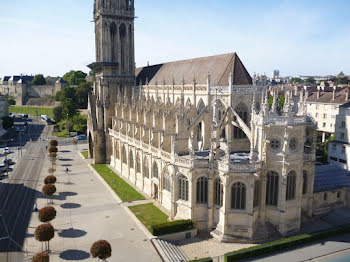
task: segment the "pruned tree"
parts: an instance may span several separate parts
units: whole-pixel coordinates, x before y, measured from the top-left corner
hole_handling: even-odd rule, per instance
[[[48,251],[49,251],[49,242],[54,236],[54,230],[53,226],[49,223],[45,223],[40,225],[36,228],[34,233],[35,239],[41,242],[44,242],[45,244],[45,250]]]
[[[48,169],[48,171],[51,175],[52,174],[56,171],[56,169],[52,167]]]
[[[77,139],[73,139],[73,144],[76,145],[78,144],[78,140]]]
[[[57,147],[58,145],[58,141],[56,140],[51,140],[50,143],[51,146],[53,146]]]
[[[98,258],[104,260],[102,261],[106,261],[107,258],[111,257],[112,252],[111,245],[105,240],[100,240],[94,243],[93,244],[90,249],[90,252],[93,258]]]
[[[56,213],[57,213],[54,207],[48,206],[47,207],[41,208],[38,213],[38,217],[41,222],[46,223],[51,221],[56,218]]]
[[[32,262],[49,262],[49,254],[46,252],[42,252],[37,254],[33,257]]]
[[[53,203],[52,198],[53,194],[56,192],[56,188],[54,184],[47,184],[43,186],[42,191],[43,194],[49,197],[51,205]]]
[[[44,183],[47,184],[52,184],[56,183],[57,179],[55,176],[51,175],[49,176],[48,176],[44,179]]]
[[[57,147],[55,146],[50,146],[48,150],[49,153],[57,153],[58,151]]]

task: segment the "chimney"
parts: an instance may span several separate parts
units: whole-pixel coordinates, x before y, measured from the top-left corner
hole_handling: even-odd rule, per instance
[[[332,100],[336,99],[335,98],[336,92],[336,86],[334,86],[333,89],[333,95]]]
[[[317,99],[319,99],[320,95],[320,86],[317,86]]]

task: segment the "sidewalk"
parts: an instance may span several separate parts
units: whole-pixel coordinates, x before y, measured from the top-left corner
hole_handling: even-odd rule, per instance
[[[79,146],[79,150],[72,145],[68,146],[60,146],[56,170],[55,174],[58,180],[56,184],[57,190],[54,200],[54,206],[57,211],[57,217],[52,223],[56,231],[54,239],[50,241],[50,248],[52,252],[50,256],[50,262],[61,261],[91,261],[89,250],[93,242],[102,239],[109,241],[112,246],[112,257],[108,260],[109,262],[128,261],[139,261],[160,262],[161,260],[147,236],[105,187],[81,157],[79,152],[87,145]],[[33,213],[24,250],[29,251],[28,258],[34,254],[41,251],[41,243],[35,240],[33,235],[36,227],[40,222],[38,221],[37,214]],[[48,175],[49,161],[47,161],[40,179],[43,180]],[[40,208],[46,206],[46,198],[39,196],[37,203]],[[65,174],[66,165],[70,169],[69,175]],[[43,182],[38,185],[37,191],[41,191]]]

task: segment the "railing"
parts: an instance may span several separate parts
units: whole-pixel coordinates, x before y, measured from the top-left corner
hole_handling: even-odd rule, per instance
[[[226,161],[218,161],[217,168],[218,166],[219,171],[226,173],[230,172],[231,173],[253,173],[258,171],[262,168],[261,163],[229,163]]]

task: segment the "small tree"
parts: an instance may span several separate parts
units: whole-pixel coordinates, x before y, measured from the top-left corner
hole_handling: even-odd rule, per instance
[[[57,179],[55,176],[51,175],[49,176],[48,176],[44,179],[44,183],[47,184],[52,184],[56,183]]]
[[[38,74],[37,76],[36,74],[32,81],[32,84],[35,85],[44,85],[46,84],[46,80],[42,74]]]
[[[49,251],[49,242],[54,236],[54,230],[53,226],[49,223],[45,223],[45,224],[40,225],[36,228],[34,233],[35,239],[41,242],[44,242],[46,251]],[[46,244],[47,242],[47,246]]]
[[[51,167],[51,168],[48,169],[48,171],[51,175],[52,174],[56,171],[56,169]]]
[[[48,206],[39,210],[38,215],[40,221],[44,223],[46,223],[52,221],[56,216],[56,211],[54,207]]]
[[[54,119],[56,122],[57,123],[61,121],[62,119],[62,106],[58,106],[53,108],[53,113]]]
[[[55,146],[50,146],[48,150],[49,153],[57,153],[58,151],[57,147]]]
[[[50,203],[54,203],[52,201],[52,196],[56,191],[56,189],[55,185],[51,184],[45,184],[47,185],[43,186],[42,191],[43,194],[49,197],[50,201]]]
[[[51,140],[50,143],[51,146],[57,147],[58,145],[58,141],[56,140]]]
[[[98,258],[104,260],[102,261],[106,261],[107,258],[111,257],[112,249],[111,250],[111,245],[105,240],[101,240],[96,242],[91,246],[90,252],[93,258]]]
[[[42,252],[37,254],[33,257],[32,262],[49,262],[49,256],[47,252]]]

